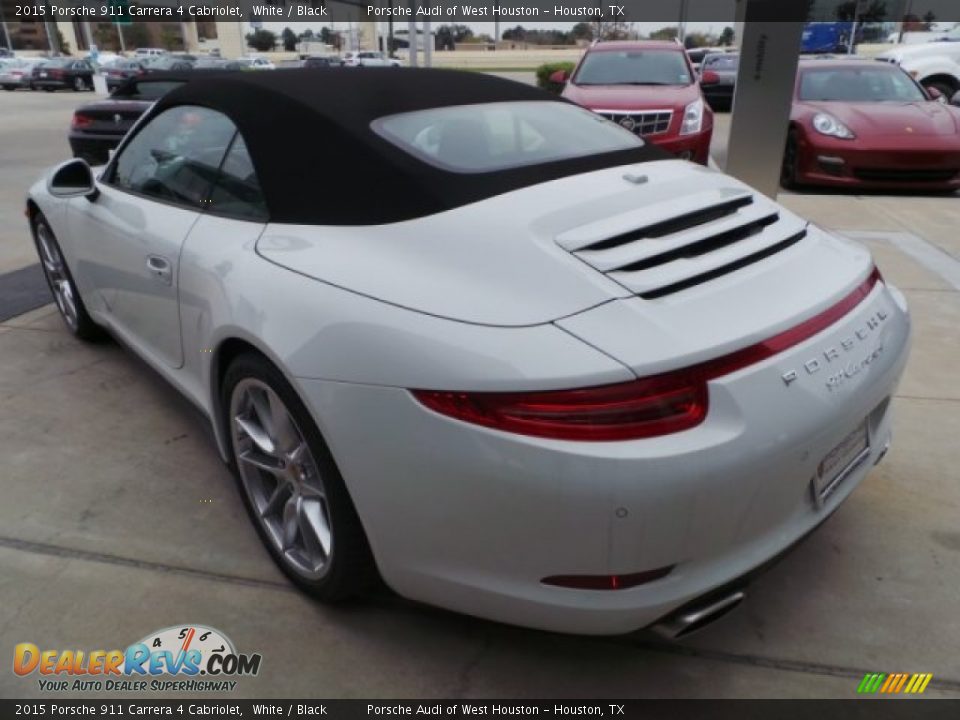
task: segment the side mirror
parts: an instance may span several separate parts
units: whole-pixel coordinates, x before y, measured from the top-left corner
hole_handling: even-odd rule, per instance
[[[714,85],[719,83],[720,78],[717,72],[711,70],[707,70],[702,73],[700,81],[702,85]]]
[[[564,70],[557,70],[549,76],[549,80],[551,83],[563,85],[568,81],[568,73]]]
[[[951,102],[951,104],[955,106],[960,107],[960,91],[958,91],[952,98],[950,102]]]
[[[941,102],[942,103],[947,102],[942,92],[938,88],[933,86],[928,86],[930,87],[926,87],[926,91],[931,101]]]
[[[47,183],[48,192],[55,197],[64,198],[70,198],[83,196],[92,202],[99,194],[91,168],[85,160],[77,158],[63,163],[52,172]]]

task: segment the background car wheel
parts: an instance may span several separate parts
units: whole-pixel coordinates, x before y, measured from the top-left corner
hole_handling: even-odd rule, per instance
[[[796,130],[791,130],[788,135],[781,167],[781,176],[780,180],[783,187],[789,189],[794,189],[798,187],[797,176],[798,152],[798,140]]]
[[[4,90],[9,91],[13,91],[17,88],[15,86],[11,85],[7,85],[3,86]]]
[[[57,241],[44,216],[38,212],[34,217],[31,224],[35,243],[41,262],[41,266],[61,315],[67,327],[74,336],[87,341],[95,341],[103,338],[104,333],[101,327],[94,322],[88,314],[68,268]]]
[[[275,561],[297,586],[322,601],[335,602],[358,596],[375,585],[379,578],[363,527],[330,452],[305,406],[284,376],[262,356],[250,352],[235,359],[225,374],[221,398],[230,439],[231,465],[252,520]]]
[[[73,85],[73,89],[78,92],[86,90],[86,85],[82,77],[78,76],[74,78]]]
[[[43,89],[47,92],[54,92],[55,88],[53,87],[44,87]]]

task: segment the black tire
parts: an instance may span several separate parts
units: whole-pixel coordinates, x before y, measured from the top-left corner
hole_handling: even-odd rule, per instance
[[[294,389],[280,371],[260,354],[249,352],[240,355],[232,361],[224,375],[221,387],[222,422],[228,439],[229,463],[250,518],[272,558],[293,583],[306,593],[323,602],[335,603],[359,597],[379,585],[379,576],[365,532],[345,484],[327,445],[307,409]],[[332,541],[332,548],[323,575],[316,579],[306,578],[285,558],[264,527],[248,493],[237,464],[235,439],[231,423],[231,402],[234,390],[240,382],[249,379],[266,384],[282,401],[305,441],[320,473],[327,503]]]
[[[798,138],[795,130],[790,130],[788,136],[781,165],[780,184],[787,189],[796,189],[800,183],[797,182],[798,144]]]
[[[100,341],[106,336],[103,328],[94,322],[87,311],[59,245],[56,237],[42,213],[38,211],[31,218],[31,231],[45,277],[61,316],[69,332],[79,339],[90,342]],[[75,319],[71,318],[68,311],[54,286],[57,281],[68,283],[75,310]],[[50,243],[55,250],[57,258],[49,256],[42,246],[41,237],[45,231]],[[54,269],[54,264],[58,265],[59,269]]]
[[[82,76],[77,75],[74,79],[73,84],[73,90],[77,92],[81,92],[86,90],[86,84]]]
[[[12,85],[5,85],[4,84],[3,89],[7,91],[12,91],[16,90],[16,86]]]

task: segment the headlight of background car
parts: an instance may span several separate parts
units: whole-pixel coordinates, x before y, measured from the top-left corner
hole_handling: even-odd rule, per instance
[[[843,139],[851,139],[855,138],[854,133],[846,126],[838,120],[830,115],[825,113],[818,113],[813,120],[813,127],[822,134]]]
[[[696,133],[700,131],[702,127],[704,111],[704,103],[702,99],[699,99],[686,106],[680,132],[681,135]]]

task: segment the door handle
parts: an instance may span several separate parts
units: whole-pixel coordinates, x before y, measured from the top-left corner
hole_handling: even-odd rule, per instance
[[[164,257],[153,255],[147,257],[147,268],[151,275],[156,279],[166,285],[172,285],[172,270],[171,263]]]

